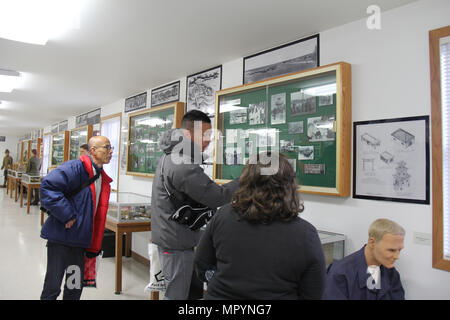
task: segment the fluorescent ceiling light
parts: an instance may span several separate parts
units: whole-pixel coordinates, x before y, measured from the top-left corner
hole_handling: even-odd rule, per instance
[[[79,29],[79,23],[80,11],[86,0],[0,0],[0,38],[41,45],[45,45],[49,39],[56,37],[68,29]]]
[[[19,72],[15,71],[0,69],[0,92],[12,92],[19,84],[21,80],[21,76]]]

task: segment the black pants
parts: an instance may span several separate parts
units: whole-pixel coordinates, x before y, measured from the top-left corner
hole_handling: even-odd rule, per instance
[[[43,300],[56,300],[61,291],[61,286],[64,275],[66,275],[63,296],[63,300],[79,300],[82,293],[84,273],[84,267],[85,249],[81,248],[71,247],[47,241],[47,269],[44,282],[43,290],[40,299]]]
[[[4,170],[4,181],[3,186],[6,187],[7,181],[7,174],[8,170]]]

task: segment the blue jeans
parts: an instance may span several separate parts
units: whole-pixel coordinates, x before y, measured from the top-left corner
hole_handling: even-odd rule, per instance
[[[82,293],[84,273],[84,268],[85,248],[71,247],[48,241],[47,244],[47,269],[44,282],[43,290],[40,299],[43,300],[56,300],[61,291],[61,285],[65,274],[66,276],[63,295],[63,300],[79,300]]]

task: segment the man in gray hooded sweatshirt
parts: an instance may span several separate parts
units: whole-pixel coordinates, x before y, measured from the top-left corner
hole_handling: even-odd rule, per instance
[[[193,268],[194,264],[194,248],[198,244],[200,236],[199,230],[194,231],[185,226],[168,218],[179,208],[179,204],[195,206],[201,205],[213,209],[230,202],[233,194],[237,189],[239,184],[238,179],[222,186],[217,184],[208,177],[200,166],[203,160],[203,152],[210,143],[211,122],[208,116],[199,110],[192,110],[185,114],[182,120],[181,129],[173,129],[166,131],[160,139],[159,144],[164,153],[159,162],[155,175],[152,187],[151,216],[152,228],[152,242],[158,246],[160,261],[166,285],[165,299],[180,300],[199,297],[189,296],[191,281],[196,279]],[[172,194],[177,198],[176,204],[168,195]]]

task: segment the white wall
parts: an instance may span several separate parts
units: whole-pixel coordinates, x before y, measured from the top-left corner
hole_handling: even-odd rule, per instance
[[[357,121],[401,117],[430,114],[430,95],[428,41],[428,31],[449,24],[450,0],[423,0],[381,14],[381,30],[367,30],[366,19],[347,24],[327,31],[320,32],[320,56],[321,65],[342,61],[352,64],[352,120]],[[359,249],[363,246],[367,238],[367,229],[371,222],[381,216],[397,221],[406,229],[405,248],[397,265],[402,277],[407,299],[450,299],[450,273],[432,268],[432,246],[414,244],[412,235],[414,231],[431,234],[432,230],[432,205],[406,204],[400,203],[309,195],[303,195],[306,209],[302,215],[319,229],[342,233],[347,236],[346,247],[347,254]],[[232,61],[223,63],[223,89],[242,84],[242,58]],[[151,180],[134,176],[120,175],[120,190],[151,195]],[[133,237],[133,250],[143,256],[147,257],[147,244],[150,233],[135,233]],[[123,111],[124,99],[102,107],[102,116]],[[185,100],[185,78],[181,78],[181,101]]]
[[[3,158],[5,155],[5,151],[7,148],[10,152],[10,155],[13,159],[14,162],[16,162],[18,158],[17,157],[17,145],[18,141],[19,141],[17,136],[9,135],[5,133],[0,133],[0,136],[4,136],[6,137],[4,142],[0,142],[0,159],[1,163],[3,162]],[[1,170],[0,173],[0,183],[3,184],[3,170]],[[1,168],[1,164],[0,165]]]

